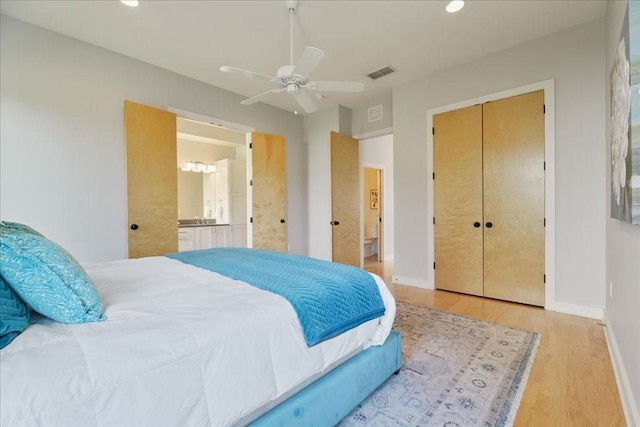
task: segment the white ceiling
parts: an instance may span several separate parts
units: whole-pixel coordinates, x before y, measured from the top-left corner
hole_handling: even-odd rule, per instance
[[[393,87],[512,46],[604,16],[606,0],[508,0],[504,1],[468,0],[463,10],[455,14],[445,13],[446,1],[302,1],[294,15],[294,59],[309,45],[325,50],[324,59],[312,75],[312,80],[339,80],[360,81],[365,84],[364,92],[356,94],[326,93],[326,98],[317,102],[320,109],[340,104],[350,108],[361,107],[390,94]],[[117,0],[81,1],[52,1],[1,0],[1,13],[114,51],[248,97],[272,89],[270,84],[219,71],[221,65],[230,65],[274,76],[278,67],[289,63],[289,14],[284,1],[161,1],[141,0],[138,8],[126,7]],[[283,93],[269,96],[264,102],[289,111],[295,109],[292,98]],[[366,76],[369,72],[391,64],[398,72],[375,81]]]

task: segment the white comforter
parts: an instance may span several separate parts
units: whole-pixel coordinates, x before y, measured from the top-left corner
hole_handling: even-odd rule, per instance
[[[163,257],[148,258],[84,265],[103,299],[107,322],[67,325],[40,317],[0,353],[0,417],[2,427],[29,426],[219,426],[245,422],[315,377],[361,349],[383,343],[390,331],[395,313],[395,301],[381,279],[376,277],[386,309],[385,315],[311,348],[307,347],[293,308],[281,297],[211,272]]]

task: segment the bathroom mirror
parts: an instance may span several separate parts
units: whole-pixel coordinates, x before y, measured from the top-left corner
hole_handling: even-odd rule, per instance
[[[215,215],[213,202],[215,199],[215,174],[208,174],[195,172],[183,171],[180,167],[177,172],[178,176],[178,218],[183,219],[206,218],[214,218]]]
[[[178,173],[178,220],[201,218],[215,218],[215,203],[216,173],[207,173],[182,170],[190,163],[195,162],[205,165],[214,165],[216,161],[224,159],[236,159],[240,156],[238,152],[244,153],[245,146],[238,147],[219,145],[213,143],[196,141],[183,137],[179,137],[177,147]]]

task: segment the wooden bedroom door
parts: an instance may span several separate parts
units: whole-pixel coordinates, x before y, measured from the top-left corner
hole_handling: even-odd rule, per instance
[[[286,223],[286,184],[285,139],[281,136],[253,132],[251,149],[252,167],[252,207],[253,247],[258,248],[283,252],[287,252]]]
[[[543,90],[496,101],[485,104],[483,109],[484,171],[484,216],[485,220],[484,239],[485,252],[484,263],[484,296],[540,306],[544,306],[544,243],[545,239],[544,228],[544,97]]]
[[[330,140],[331,148],[331,164],[332,218],[331,222],[332,228],[332,245],[333,261],[360,267],[361,259],[360,209],[359,170],[359,140],[336,132],[331,132]]]
[[[124,102],[125,144],[127,176],[128,255],[129,258],[162,255],[178,251],[178,236],[177,167],[176,114],[129,101]]]
[[[544,306],[544,95],[542,90],[441,114],[434,115],[434,145],[435,279],[437,288],[540,306]]]
[[[482,131],[482,105],[477,105],[433,116],[434,117],[434,161],[435,264],[435,283],[439,289],[483,296],[483,242]]]

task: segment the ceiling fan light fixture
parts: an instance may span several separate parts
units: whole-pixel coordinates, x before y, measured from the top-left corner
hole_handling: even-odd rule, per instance
[[[463,0],[451,0],[446,7],[446,11],[450,13],[454,13],[457,12],[463,8],[465,3]]]

